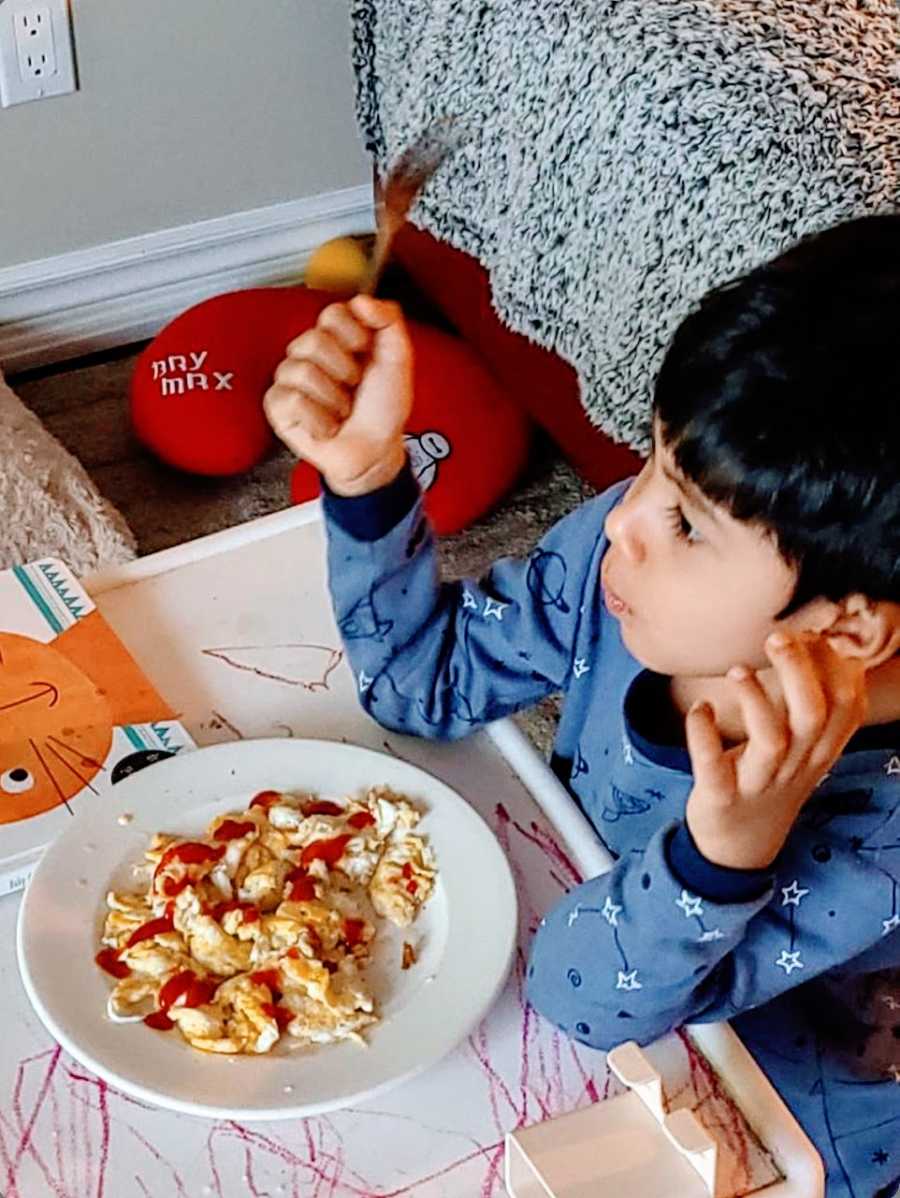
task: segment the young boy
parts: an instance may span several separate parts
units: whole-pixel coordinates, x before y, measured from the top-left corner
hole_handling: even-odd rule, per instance
[[[553,766],[618,860],[613,870],[572,890],[546,917],[535,939],[528,968],[529,998],[539,1010],[577,1040],[605,1049],[632,1037],[643,1044],[688,1021],[730,1020],[813,1137],[827,1165],[829,1196],[893,1195],[900,1177],[900,990],[887,971],[900,963],[900,723],[897,652],[900,647],[900,216],[860,220],[822,234],[707,298],[678,328],[656,382],[653,455],[636,480],[615,486],[561,521],[523,563],[502,559],[482,582],[440,583],[433,542],[404,453],[402,434],[410,408],[410,348],[397,308],[365,297],[326,309],[317,327],[293,341],[265,401],[274,431],[325,478],[330,579],[335,610],[365,709],[386,726],[413,734],[452,739],[562,689],[565,699]]]

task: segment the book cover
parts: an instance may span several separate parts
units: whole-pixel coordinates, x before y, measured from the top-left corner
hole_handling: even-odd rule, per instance
[[[55,559],[45,559],[0,572],[0,896],[22,888],[41,852],[84,803],[100,801],[123,777],[195,745],[67,567]]]

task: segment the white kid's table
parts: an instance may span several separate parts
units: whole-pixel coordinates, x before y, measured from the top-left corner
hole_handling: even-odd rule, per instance
[[[446,746],[386,733],[361,711],[332,617],[324,580],[324,536],[315,502],[142,559],[86,581],[98,607],[199,744],[276,735],[346,740],[398,755],[437,775],[467,798],[495,830],[512,863],[520,906],[520,950],[506,990],[480,1026],[440,1065],[370,1103],[325,1116],[270,1124],[205,1121],[146,1107],[107,1086],[58,1049],[33,1014],[19,982],[14,949],[18,897],[0,900],[0,1004],[4,1024],[0,1047],[0,1194],[5,1198],[474,1198],[502,1196],[504,1133],[575,1109],[621,1090],[606,1069],[604,1055],[570,1042],[523,1003],[523,973],[528,941],[543,911],[565,887],[609,867],[609,859],[566,792],[512,722],[505,720],[461,743]],[[809,1150],[804,1136],[729,1027],[720,1024],[666,1037],[646,1051],[662,1074],[670,1107],[690,1106],[717,1136],[728,1161],[725,1198],[766,1188],[767,1196],[808,1193]],[[777,1180],[772,1157],[800,1188],[787,1188]],[[748,1121],[770,1151],[761,1150]],[[739,1099],[743,1119],[728,1093]]]

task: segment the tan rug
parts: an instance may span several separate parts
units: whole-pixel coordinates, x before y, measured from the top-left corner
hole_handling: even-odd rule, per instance
[[[125,520],[111,504],[103,498],[80,463],[45,428],[37,417],[25,407],[0,374],[0,510],[0,569],[47,556],[62,558],[79,576],[103,566],[126,561],[135,556],[135,541]]]

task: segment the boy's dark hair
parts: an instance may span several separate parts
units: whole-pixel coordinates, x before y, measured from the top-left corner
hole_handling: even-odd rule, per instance
[[[794,595],[783,616],[819,595],[836,601],[857,590],[874,600],[900,601],[900,214],[854,220],[809,238],[780,257],[731,284],[711,292],[677,329],[656,382],[655,403],[662,438],[684,475],[739,520],[755,522],[772,533],[783,556],[800,570]]]

